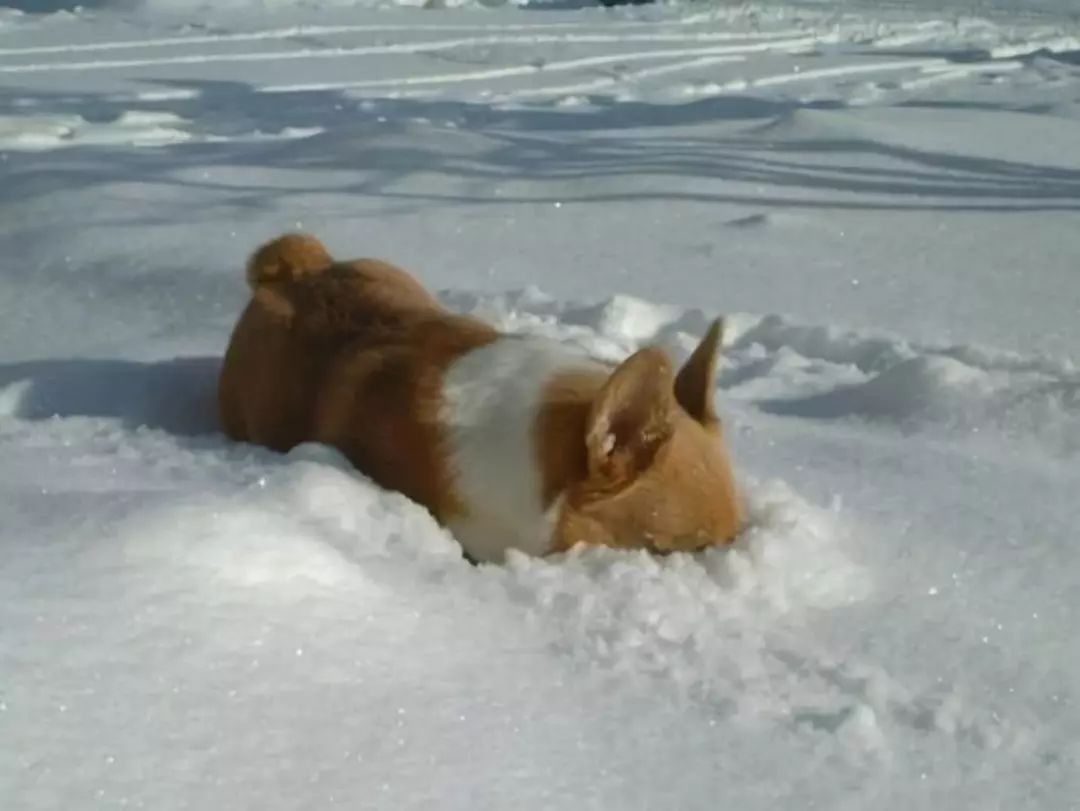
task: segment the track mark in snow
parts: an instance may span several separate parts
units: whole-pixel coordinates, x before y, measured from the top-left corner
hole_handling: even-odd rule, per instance
[[[902,30],[896,31],[876,37],[871,42],[872,47],[882,49],[886,48],[894,49],[933,42],[944,37],[955,37],[955,26],[941,21],[930,21],[905,26]]]
[[[771,219],[768,214],[759,213],[737,218],[729,221],[725,223],[726,226],[736,228],[754,228],[766,226],[770,224]]]
[[[289,51],[210,54],[197,54],[141,58],[75,62],[51,62],[0,66],[0,73],[26,73],[97,70],[191,64],[228,63],[313,59],[329,59],[392,54],[426,54],[473,47],[486,47],[502,45],[579,44],[618,44],[630,41],[637,42],[713,41],[715,35],[703,34],[691,37],[676,35],[643,35],[631,38],[614,35],[588,35],[569,37],[546,36],[477,37],[350,47],[307,48]],[[728,46],[730,53],[748,54],[772,51],[789,51],[801,49],[820,41],[813,36]]]
[[[516,90],[501,94],[496,97],[501,102],[554,95],[586,93],[617,85],[630,83],[641,80],[714,65],[735,63],[745,61],[743,56],[709,56],[676,62],[672,64],[626,72],[615,75],[577,83]]]
[[[110,41],[105,42],[11,48],[0,48],[0,56],[20,56],[40,54],[55,54],[168,47],[188,48],[194,45],[209,45],[269,41],[320,36],[334,36],[353,33],[401,33],[467,31],[510,31],[561,30],[585,27],[594,23],[543,23],[514,25],[362,25],[300,26],[241,33]],[[657,37],[678,40],[706,39],[711,41],[766,40],[805,36],[806,32],[800,28],[762,32],[653,32],[639,35],[627,34],[622,36],[589,34],[556,36],[548,34],[541,35],[547,39],[540,40],[536,37],[515,37],[540,43],[561,42],[596,42],[657,41]],[[640,28],[653,27],[646,23],[612,23],[605,23],[605,28],[632,27]],[[584,40],[574,38],[583,36],[590,38]]]
[[[750,88],[759,88],[779,86],[799,82],[885,72],[912,70],[928,70],[952,67],[951,63],[944,59],[916,59],[882,62],[860,65],[846,65],[835,67],[793,72],[749,79],[734,80],[719,86],[723,90],[744,90]]]
[[[588,57],[538,64],[519,65],[500,68],[423,76],[411,76],[350,82],[271,85],[260,88],[261,92],[274,93],[286,93],[318,90],[349,89],[455,83],[507,78],[524,75],[543,75],[548,73],[565,72],[584,68],[638,61],[665,59],[697,54],[724,55],[722,62],[742,61],[741,50],[724,47],[716,48],[663,50]]]
[[[744,57],[727,48],[706,48],[702,49],[650,51],[624,54],[589,57],[539,64],[531,64],[453,73],[346,82],[275,85],[260,87],[260,93],[284,93],[344,89],[356,90],[373,88],[451,84],[507,78],[525,75],[542,75],[604,65],[665,59],[697,54],[711,54],[703,59],[694,59],[691,63],[715,64],[743,61]],[[596,80],[603,86],[643,75],[656,75],[690,67],[690,63],[681,62],[676,65],[644,70]],[[565,92],[565,87],[529,89],[511,92],[510,96]],[[568,87],[595,87],[596,83],[588,82]]]
[[[994,75],[1008,73],[1022,69],[1026,66],[1020,61],[1002,61],[1000,62],[981,62],[959,65],[954,64],[940,67],[925,68],[923,76],[901,82],[899,86],[905,90],[912,90],[919,89],[950,81],[962,80],[977,75]]]

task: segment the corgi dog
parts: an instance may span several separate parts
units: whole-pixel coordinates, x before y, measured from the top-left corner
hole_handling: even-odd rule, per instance
[[[377,259],[336,262],[316,237],[290,233],[261,246],[249,260],[246,276],[253,293],[232,334],[218,382],[222,426],[230,438],[284,451],[304,442],[324,443],[340,450],[361,473],[423,505],[461,544],[467,557],[476,562],[501,562],[508,548],[539,556],[564,551],[581,542],[667,553],[732,542],[744,518],[714,401],[714,376],[723,325],[716,320],[677,375],[663,350],[645,347],[613,367],[574,349],[542,338],[500,333],[484,322],[449,312],[407,272]]]

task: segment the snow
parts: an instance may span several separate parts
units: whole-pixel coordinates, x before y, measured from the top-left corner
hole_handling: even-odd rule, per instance
[[[1069,808],[1080,794],[1080,666],[1076,648],[1080,430],[1080,283],[1080,66],[1073,4],[963,5],[946,15],[933,4],[670,6],[617,10],[364,8],[365,3],[227,3],[197,13],[189,3],[158,1],[38,15],[0,10],[0,728],[0,808],[806,808]],[[453,539],[406,498],[376,489],[332,450],[306,445],[285,456],[223,440],[212,404],[218,360],[245,295],[243,259],[259,241],[293,227],[313,230],[341,255],[382,255],[414,270],[454,308],[612,360],[653,342],[683,360],[716,314],[727,323],[718,397],[752,523],[734,549],[655,559],[643,553],[582,550],[544,561],[515,554],[505,567],[467,565]]]

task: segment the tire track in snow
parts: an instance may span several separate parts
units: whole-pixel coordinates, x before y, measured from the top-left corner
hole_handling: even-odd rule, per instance
[[[490,25],[423,25],[411,26],[378,24],[360,25],[299,26],[250,32],[113,41],[62,45],[32,46],[17,48],[0,48],[0,56],[23,56],[49,54],[78,53],[153,48],[269,41],[318,36],[334,36],[353,33],[435,32],[458,31],[513,31],[558,30],[586,27],[595,23],[548,23],[544,24]],[[628,34],[623,36],[607,35],[613,41],[657,41],[657,37],[668,37],[674,40],[730,41],[747,40],[769,40],[805,36],[806,32],[800,29],[786,29],[767,32],[655,32],[638,35]],[[555,41],[575,42],[574,36],[599,36],[586,33],[578,35],[569,34],[560,40],[559,35],[541,34]],[[614,23],[610,27],[644,27],[645,23]]]
[[[792,47],[788,42],[785,47],[721,46],[715,48],[658,50],[586,57],[539,65],[529,64],[454,73],[342,82],[303,83],[265,86],[259,90],[266,93],[286,93],[333,90],[356,90],[401,87],[417,87],[503,79],[527,75],[540,75],[628,62],[693,57],[665,65],[571,84],[514,90],[497,96],[501,101],[571,93],[589,92],[624,83],[716,65],[745,61],[746,55],[774,50],[782,51]],[[957,66],[944,58],[899,60],[866,65],[849,65],[760,77],[751,80],[737,79],[718,85],[720,91],[725,92],[784,85],[801,81],[885,72],[912,70],[928,76],[927,81],[963,79],[979,71],[984,65]],[[903,85],[918,86],[919,78]]]
[[[571,59],[539,65],[530,64],[453,73],[422,76],[403,76],[394,78],[332,83],[314,83],[264,86],[260,92],[273,93],[289,93],[296,92],[448,84],[516,77],[524,75],[541,75],[612,64],[693,56],[700,57],[689,61],[696,63],[715,63],[744,61],[744,49],[726,47],[647,51]],[[615,83],[629,77],[639,75],[641,71],[634,74],[603,78],[604,84]],[[557,89],[539,88],[535,91],[558,92]],[[689,67],[689,63],[679,62],[679,66]],[[654,68],[653,71],[669,72],[661,68]]]
[[[893,71],[912,70],[927,71],[951,67],[954,64],[943,58],[898,60],[861,65],[845,65],[827,68],[778,74],[750,79],[738,79],[719,85],[721,91],[734,91],[779,86],[799,82],[827,78],[834,78]]]
[[[629,83],[659,76],[671,74],[702,67],[745,61],[745,57],[732,55],[727,56],[717,55],[697,58],[651,68],[646,68],[614,76],[600,78],[592,81],[566,85],[524,89],[510,92],[498,97],[500,101],[516,100],[524,98],[588,92],[623,83]]]
[[[920,77],[900,83],[901,89],[909,91],[921,89],[948,82],[962,80],[978,74],[990,74],[999,75],[1023,69],[1025,64],[1018,61],[1005,61],[1001,62],[982,62],[958,65],[952,64],[944,67],[924,69]]]
[[[870,45],[875,48],[888,48],[893,49],[925,44],[955,34],[955,25],[942,20],[933,20],[925,22],[908,24],[888,31],[874,38]]]
[[[621,44],[631,42],[696,42],[732,41],[724,33],[710,33],[690,37],[676,34],[650,34],[628,37],[606,34],[586,34],[569,36],[539,35],[468,37],[420,42],[393,43],[347,47],[313,48],[274,52],[266,51],[219,54],[199,54],[93,61],[32,63],[0,66],[0,73],[26,73],[97,70],[174,65],[227,63],[309,59],[323,59],[378,55],[435,53],[463,48],[508,45],[585,44]],[[732,52],[747,53],[777,50],[788,51],[806,48],[820,41],[818,37],[805,36],[732,46]]]

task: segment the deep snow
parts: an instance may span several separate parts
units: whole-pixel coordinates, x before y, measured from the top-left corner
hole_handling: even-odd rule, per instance
[[[1077,531],[1080,478],[1080,280],[1080,43],[1069,15],[970,17],[891,8],[847,13],[785,6],[427,12],[286,4],[256,15],[243,3],[204,14],[156,0],[131,13],[0,14],[0,808],[181,808],[1071,808],[1080,794]],[[295,226],[315,230],[340,254],[383,255],[415,270],[456,309],[571,342],[610,360],[655,341],[681,359],[717,312],[729,323],[720,398],[754,524],[734,550],[664,559],[598,550],[474,569],[420,508],[371,486],[332,451],[307,445],[285,456],[225,442],[217,432],[212,397],[218,359],[244,296],[242,260],[259,240]]]

